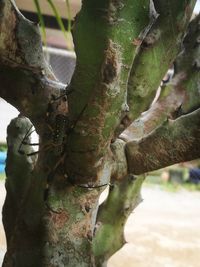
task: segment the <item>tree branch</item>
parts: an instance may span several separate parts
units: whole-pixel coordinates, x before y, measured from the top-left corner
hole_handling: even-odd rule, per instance
[[[8,102],[20,111],[21,114],[31,119],[31,121],[37,123],[45,118],[46,116],[48,105],[52,100],[52,96],[56,97],[62,95],[65,91],[65,85],[46,78],[45,76],[41,77],[35,74],[31,71],[23,70],[18,67],[6,66],[0,65],[0,78],[1,82],[0,93],[0,97],[4,98]]]
[[[124,178],[124,179],[117,182],[115,180],[115,184],[110,189],[108,197],[104,203],[100,207],[97,218],[96,228],[96,232],[95,236],[93,240],[93,252],[98,266],[104,266],[105,262],[118,250],[125,244],[124,235],[123,237],[124,230],[124,226],[128,217],[135,207],[139,204],[141,200],[140,191],[143,180],[144,182],[144,177],[134,177],[130,175]]]
[[[199,26],[200,16],[199,14],[195,19],[193,19],[189,25],[187,34],[184,39],[181,53],[178,56],[175,62],[175,70],[174,77],[170,83],[161,87],[161,93],[158,100],[151,106],[149,110],[145,112],[135,121],[121,134],[120,138],[126,141],[141,138],[149,133],[164,122],[168,118],[175,118],[183,114],[186,114],[200,107],[199,75],[199,64],[198,60],[200,52],[200,48],[198,39],[200,32]]]
[[[73,93],[69,97],[69,105],[70,119],[77,122],[73,132],[69,134],[68,143],[70,157],[66,163],[69,169],[69,175],[74,179],[89,180],[87,179],[98,180],[98,172],[102,168],[104,155],[113,136],[114,129],[119,124],[121,113],[127,109],[125,98],[127,83],[130,70],[136,51],[136,47],[132,44],[132,40],[138,37],[141,32],[149,24],[149,0],[144,0],[140,1],[132,0],[115,1],[111,0],[107,1],[97,1],[87,0],[83,2],[81,11],[76,20],[73,33],[77,58],[77,64],[70,87]]]
[[[159,17],[147,36],[141,44],[139,52],[134,61],[129,79],[128,92],[128,103],[130,110],[125,120],[125,128],[144,111],[149,107],[155,95],[155,92],[159,86],[162,79],[174,60],[180,47],[182,37],[190,19],[196,0],[190,0],[186,1],[184,0],[178,1],[168,0],[170,1],[154,0],[154,4],[157,12],[159,13]]]
[[[200,20],[200,12],[199,15],[194,18],[189,25],[186,35],[183,42],[183,48],[181,52],[178,56],[175,62],[175,73],[183,76],[185,78],[178,84],[185,90],[186,94],[185,100],[182,104],[181,109],[182,114],[186,114],[200,107],[200,86],[199,82],[200,76],[199,77],[200,63],[200,43],[199,39],[200,33],[200,26],[199,28]]]
[[[145,112],[136,120],[120,135],[120,139],[121,139],[127,142],[132,140],[136,140],[141,138],[147,135],[157,127],[160,125],[169,118],[173,116],[173,115],[179,108],[182,104],[184,100],[185,96],[185,91],[181,88],[174,88],[173,89],[171,85],[169,85],[161,89],[162,91],[160,96],[158,100],[151,106],[149,110]]]
[[[129,172],[136,174],[140,174],[168,166],[177,163],[194,159],[197,159],[200,155],[200,108],[198,110],[183,116],[175,120],[168,120],[161,126],[141,140],[137,141],[128,142],[126,145],[126,150]]]
[[[12,0],[2,0],[0,4],[0,16],[1,14],[0,25],[1,32],[0,41],[0,77],[1,81],[0,96],[14,106],[24,115],[32,119],[33,120],[45,113],[52,94],[59,95],[60,90],[64,90],[65,86],[57,82],[53,74],[47,66],[43,56],[41,39],[38,25],[37,25],[23,17]],[[39,100],[43,99],[42,106]]]
[[[44,209],[43,195],[45,179],[38,174],[36,170],[34,170],[36,158],[34,156],[30,157],[25,154],[33,151],[31,146],[23,146],[24,154],[20,154],[19,150],[21,143],[32,124],[27,118],[20,116],[12,120],[7,130],[8,135],[7,139],[8,149],[6,164],[6,188],[7,194],[3,209],[3,222],[5,230],[7,242],[7,251],[4,260],[3,266],[13,266],[13,257],[20,266],[28,266],[31,259],[34,266],[40,266],[41,262],[40,258],[41,256],[43,244],[43,236],[44,230],[42,218],[42,213]],[[25,250],[27,257],[23,257],[21,252]],[[30,137],[27,135],[26,142],[30,142]],[[16,250],[13,248],[17,247]]]

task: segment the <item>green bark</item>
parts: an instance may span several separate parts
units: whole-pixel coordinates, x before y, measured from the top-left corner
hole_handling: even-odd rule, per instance
[[[147,36],[142,43],[138,54],[134,61],[129,79],[128,92],[128,102],[130,109],[128,116],[130,117],[130,122],[135,119],[144,111],[148,108],[152,101],[163,77],[175,59],[176,55],[180,51],[183,34],[188,24],[194,7],[196,2],[195,0],[191,0],[185,1],[186,0],[177,1],[169,0],[165,1],[159,0],[154,1],[156,11],[159,13],[159,17]]]
[[[95,259],[97,267],[106,266],[106,263],[109,258],[125,244],[124,235],[123,235],[125,223],[133,209],[139,204],[141,200],[140,193],[141,186],[144,180],[144,177],[134,177],[133,175],[129,175],[121,180],[114,182],[110,187],[109,194],[105,202],[101,205],[98,213],[96,227],[96,231],[92,246]]]
[[[126,149],[129,171],[137,175],[142,173],[147,172],[158,169],[177,163],[185,161],[189,161],[200,157],[199,147],[200,139],[200,109],[199,109],[186,115],[184,115],[175,120],[168,120],[150,134],[138,141],[134,141],[126,143]]]
[[[175,63],[175,70],[177,74],[182,75],[183,79],[184,80],[180,83],[180,87],[182,87],[186,94],[185,100],[181,107],[181,112],[185,114],[190,112],[200,107],[200,75],[199,71],[200,65],[200,47],[199,42],[200,30],[199,26],[200,20],[200,13],[190,24],[188,28],[187,34],[184,39],[183,46],[183,50],[178,56]]]
[[[141,114],[141,116],[136,120],[120,135],[120,139],[128,142],[128,141],[141,139],[158,127],[165,121],[169,118],[174,118],[179,115],[180,107],[185,99],[185,90],[179,87],[173,87],[171,84],[166,86],[161,87],[161,93],[158,99],[149,109],[149,110]]]
[[[199,66],[200,48],[198,39],[200,34],[198,23],[199,23],[200,15],[193,19],[188,28],[187,33],[183,41],[182,50],[177,57],[175,63],[175,67],[173,79],[167,84],[162,86],[160,95],[157,101],[145,112],[136,120],[121,134],[120,138],[127,141],[139,139],[145,136],[159,126],[165,121],[169,118],[174,119],[184,114],[186,114],[200,107],[199,86],[200,75],[199,74]]]
[[[43,266],[76,267],[82,267],[95,266],[94,256],[91,247],[96,216],[98,205],[98,198],[101,191],[96,189],[91,190],[67,184],[63,184],[62,187],[51,187],[49,194],[45,218],[46,226],[48,229],[48,235],[44,246],[45,260]]]
[[[200,136],[199,127],[200,120],[199,111],[200,104],[198,94],[199,96],[199,82],[200,78],[198,66],[198,62],[200,55],[200,48],[198,40],[200,32],[199,26],[200,16],[199,14],[191,23],[183,43],[183,50],[178,57],[176,63],[175,75],[171,83],[167,86],[169,90],[183,91],[185,95],[180,106],[178,106],[171,118],[173,120],[168,120],[170,114],[163,117],[164,112],[161,112],[158,117],[156,125],[155,116],[148,120],[149,125],[153,119],[154,130],[149,136],[148,133],[142,138],[137,141],[127,143],[126,150],[129,164],[129,171],[138,174],[156,169],[170,165],[174,163],[189,160],[199,157],[199,141]],[[164,107],[165,100],[163,106],[166,112],[172,105]],[[161,126],[155,129],[157,125],[158,126],[161,121]],[[163,124],[162,125],[163,119],[165,119]]]
[[[8,127],[8,138],[7,136],[8,151],[6,163],[6,189],[7,193],[5,203],[3,209],[3,221],[6,234],[7,244],[7,251],[4,259],[3,266],[29,267],[42,266],[41,260],[43,245],[43,235],[44,229],[42,220],[43,202],[43,188],[41,185],[42,181],[39,176],[35,180],[36,174],[33,170],[35,163],[35,158],[26,156],[26,153],[33,152],[30,146],[23,147],[24,155],[20,154],[19,151],[22,140],[32,124],[31,124],[29,120],[23,117],[19,117],[11,121],[10,125]],[[26,138],[26,141],[30,141],[30,138]]]
[[[56,82],[43,60],[40,37],[36,25],[27,21],[19,12],[11,0],[2,0],[0,4],[0,26],[1,30],[0,43],[0,95],[19,109],[20,113],[30,118],[40,136],[40,146],[36,164],[26,153],[31,149],[29,145],[23,147],[25,153],[21,155],[18,150],[30,124],[26,119],[19,118],[14,122],[14,128],[9,128],[8,142],[9,148],[7,167],[7,197],[4,209],[4,218],[8,247],[3,267],[12,267],[44,266],[53,267],[99,267],[105,266],[108,258],[124,244],[123,229],[128,216],[140,199],[140,188],[143,180],[142,176],[133,179],[132,173],[142,173],[146,171],[146,165],[157,168],[166,164],[177,162],[181,159],[188,159],[188,150],[193,158],[199,153],[199,129],[199,110],[164,125],[152,135],[136,144],[144,148],[144,153],[139,154],[135,143],[126,143],[120,140],[115,140],[117,133],[121,131],[121,118],[128,114],[127,99],[127,85],[134,76],[129,71],[140,72],[144,75],[144,68],[160,67],[159,71],[152,69],[152,81],[148,75],[148,92],[143,89],[145,77],[140,78],[142,88],[130,97],[130,86],[128,100],[135,103],[131,107],[130,118],[134,113],[134,109],[142,110],[143,104],[133,102],[144,98],[143,92],[147,98],[153,92],[169,63],[175,56],[180,38],[192,11],[180,1],[155,1],[155,6],[161,15],[157,21],[152,1],[120,0],[104,0],[100,1],[84,0],[81,11],[77,17],[73,32],[77,57],[76,69],[69,88],[72,92],[68,97],[52,100],[63,92],[64,86]],[[115,186],[110,188],[109,197],[99,209],[98,199],[101,192],[110,181]],[[171,59],[161,65],[156,62],[152,63],[152,50],[163,62],[167,54]],[[172,145],[171,140],[179,140],[176,149],[171,154],[167,152]],[[184,3],[193,5],[195,1],[184,1]],[[198,70],[198,61],[193,66]],[[190,79],[199,73],[191,74]],[[169,26],[165,22],[171,20]],[[159,149],[153,149],[157,144]],[[197,84],[198,77],[193,87]]]
[[[103,158],[113,137],[114,130],[119,123],[121,115],[127,108],[125,97],[128,78],[131,66],[136,53],[136,48],[132,43],[133,39],[138,37],[142,30],[148,26],[149,18],[149,1],[143,0],[139,2],[134,0],[118,1],[90,1],[88,0],[83,2],[82,9],[76,20],[73,33],[77,58],[77,63],[70,87],[72,92],[69,96],[69,111],[70,119],[75,122],[75,127],[68,137],[68,152],[71,156],[66,163],[68,167],[70,176],[75,180],[86,181],[91,180],[95,181],[100,179],[99,174],[104,162]]]

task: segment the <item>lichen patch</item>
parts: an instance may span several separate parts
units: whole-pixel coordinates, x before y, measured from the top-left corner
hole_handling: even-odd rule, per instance
[[[1,21],[0,26],[1,35],[0,42],[0,49],[2,50],[6,50],[7,52],[7,56],[10,58],[12,58],[12,53],[13,55],[16,51],[17,47],[16,48],[16,43],[12,41],[14,37],[13,32],[15,31],[16,23],[16,18],[15,14],[12,9],[11,3],[8,0],[5,4],[4,2],[4,7],[2,11]],[[8,32],[9,30],[10,34]]]
[[[58,213],[54,212],[51,212],[51,220],[53,224],[54,224],[56,228],[60,228],[60,229],[64,227],[64,226],[68,220],[69,219],[69,215],[64,211]]]

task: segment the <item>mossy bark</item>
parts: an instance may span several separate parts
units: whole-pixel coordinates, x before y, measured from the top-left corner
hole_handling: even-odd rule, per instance
[[[141,201],[140,191],[143,180],[144,182],[144,177],[134,177],[133,175],[129,175],[123,179],[116,182],[110,186],[108,198],[100,207],[97,218],[96,229],[94,238],[92,246],[92,250],[94,254],[96,261],[96,266],[99,267],[106,266],[108,259],[126,243],[124,236],[124,227],[127,219],[130,214],[134,209]]]
[[[44,266],[56,266],[81,267],[96,266],[94,256],[91,245],[92,245],[93,234],[94,230],[98,205],[98,198],[100,193],[97,189],[89,190],[84,188],[80,188],[70,185],[66,185],[62,188],[52,187],[49,193],[48,205],[46,211],[45,219],[48,230],[48,234],[44,249],[45,257]]]
[[[7,177],[6,184],[7,194],[3,214],[8,249],[3,263],[3,267],[44,267],[105,267],[109,257],[124,244],[123,229],[128,216],[140,200],[140,188],[144,177],[133,177],[133,173],[141,173],[186,159],[191,159],[199,155],[199,110],[195,108],[199,102],[194,100],[194,93],[199,81],[199,62],[194,60],[193,50],[199,56],[199,42],[197,36],[198,30],[191,33],[195,46],[188,57],[183,53],[178,60],[183,62],[183,70],[177,65],[180,73],[185,72],[177,86],[189,95],[185,99],[183,112],[188,114],[172,121],[167,120],[161,127],[137,142],[124,142],[116,137],[130,122],[130,118],[143,111],[149,101],[149,97],[156,88],[169,64],[175,56],[181,36],[189,20],[195,1],[104,0],[100,1],[87,0],[83,1],[82,9],[75,21],[73,32],[77,57],[77,65],[71,82],[66,91],[65,85],[59,83],[49,69],[44,60],[38,26],[24,18],[17,9],[13,0],[1,0],[0,5],[0,79],[1,83],[0,96],[20,110],[20,117],[13,121],[8,129],[8,155],[6,171]],[[33,123],[40,138],[39,151],[33,156],[27,133]],[[163,113],[151,127],[153,131],[168,113],[164,96],[159,108]],[[100,207],[98,201],[102,190],[109,185],[109,196]],[[177,140],[176,150],[170,152],[169,148],[174,140]],[[154,59],[154,55],[162,62],[165,58],[166,50],[168,57],[162,66]],[[146,69],[152,73],[146,80]],[[172,25],[165,23],[173,17]],[[149,69],[153,63],[154,69]],[[185,73],[188,79],[184,81]],[[158,149],[153,148],[159,144]]]
[[[19,152],[21,142],[25,135],[32,125],[28,119],[24,117],[19,117],[11,121],[8,127],[8,135],[7,139],[8,149],[6,164],[6,188],[7,194],[3,209],[3,222],[6,235],[7,245],[7,250],[3,264],[4,267],[13,266],[19,267],[38,266],[42,266],[41,262],[43,243],[43,235],[44,229],[42,218],[42,214],[44,210],[43,193],[42,181],[36,171],[33,171],[36,159],[33,157],[27,157],[26,154],[22,155]],[[31,148],[27,147],[24,152],[27,153],[33,152]],[[29,141],[30,137],[25,140]]]
[[[183,51],[178,55],[176,63],[175,74],[171,82],[166,89],[172,90],[172,97],[174,89],[176,93],[182,92],[182,100],[175,110],[170,110],[173,112],[168,112],[173,105],[172,104],[173,99],[169,95],[169,98],[163,96],[163,103],[159,106],[165,109],[165,115],[159,108],[157,116],[151,114],[153,107],[147,112],[145,121],[145,114],[144,116],[144,121],[141,120],[141,127],[144,130],[142,138],[132,138],[136,140],[127,143],[126,148],[127,158],[129,162],[129,171],[138,174],[161,168],[172,164],[187,160],[188,161],[199,157],[199,145],[200,133],[199,129],[200,121],[200,104],[198,94],[199,96],[199,80],[200,78],[198,66],[198,60],[200,56],[200,48],[198,40],[200,32],[199,26],[200,16],[199,14],[191,23],[186,36],[183,42]],[[153,128],[151,124],[155,125]],[[145,135],[146,128],[147,130]]]
[[[69,96],[69,111],[70,119],[77,122],[73,132],[68,137],[68,152],[71,156],[67,162],[69,174],[74,179],[87,181],[92,178],[94,182],[99,180],[99,174],[104,163],[103,159],[107,151],[112,138],[114,138],[114,130],[120,121],[121,114],[125,113],[129,110],[126,101],[126,91],[128,79],[131,67],[136,54],[136,48],[132,43],[133,39],[138,37],[143,30],[149,25],[149,0],[143,0],[139,2],[134,0],[106,1],[97,1],[87,0],[83,2],[81,13],[77,16],[73,33],[77,58],[77,63],[70,87],[72,92]],[[77,163],[80,168],[77,169]]]
[[[127,141],[139,139],[147,135],[168,119],[175,119],[184,114],[187,114],[199,108],[200,106],[200,86],[199,81],[200,77],[199,72],[199,65],[200,49],[198,40],[200,35],[199,25],[200,15],[198,15],[190,24],[182,44],[182,50],[178,55],[174,63],[174,73],[171,81],[165,84],[160,87],[160,94],[156,102],[152,104],[150,108],[139,117],[121,134],[120,138]]]
[[[135,119],[144,111],[148,109],[153,99],[162,79],[174,61],[178,52],[180,51],[183,34],[188,24],[195,5],[196,1],[192,0],[187,1],[183,0],[179,1],[167,0],[168,1],[156,0],[154,2],[155,8],[159,15],[159,16],[155,23],[142,43],[141,43],[139,52],[134,62],[132,67],[128,85],[128,103],[130,107],[130,111],[128,115],[130,118],[130,122]]]

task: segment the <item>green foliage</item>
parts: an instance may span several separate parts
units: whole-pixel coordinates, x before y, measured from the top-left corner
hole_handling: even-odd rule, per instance
[[[162,171],[160,170],[152,172],[149,173],[146,178],[144,184],[144,186],[151,187],[158,187],[162,189],[163,190],[171,192],[176,192],[181,190],[196,191],[200,191],[200,184],[198,184],[186,183],[186,177],[188,177],[188,170],[184,169],[183,168],[183,172],[187,172],[183,175],[184,177],[184,179],[182,184],[170,182],[171,181],[165,181],[161,179],[161,173]]]
[[[7,145],[5,144],[0,144],[0,151],[7,151]]]
[[[67,31],[66,29],[63,22],[58,10],[56,6],[53,1],[54,0],[46,0],[49,4],[51,8],[59,26],[61,31],[62,31],[66,39],[67,39],[67,33],[71,32],[71,12],[70,7],[69,0],[64,1],[66,2],[67,9],[68,25]],[[40,0],[33,0],[35,5],[38,16],[40,22],[43,38],[45,44],[46,46],[46,34],[44,18],[43,17],[41,7],[39,1]]]
[[[71,18],[72,20],[71,14],[71,10],[69,2],[69,0],[66,0],[67,9],[68,15],[67,13],[68,17],[67,15],[68,19],[68,32],[71,32]]]
[[[38,16],[40,23],[43,37],[43,39],[46,46],[46,36],[45,25],[42,13],[39,2],[39,0],[33,0],[36,8],[37,14],[38,12]]]
[[[56,18],[58,24],[60,28],[65,36],[67,35],[66,30],[61,17],[58,10],[57,9],[55,5],[52,0],[47,0],[47,1],[51,7],[54,14]]]
[[[3,180],[5,180],[5,173],[0,173],[0,181]]]

